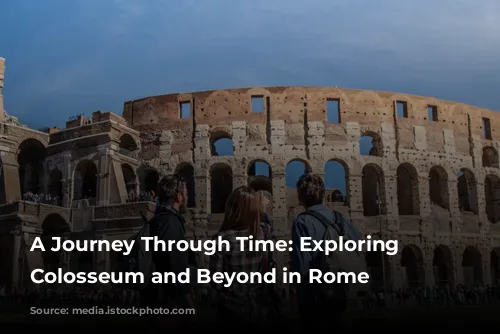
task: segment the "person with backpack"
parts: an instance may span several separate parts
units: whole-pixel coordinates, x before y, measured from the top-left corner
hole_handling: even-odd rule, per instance
[[[333,328],[337,329],[341,326],[345,309],[352,293],[358,295],[360,287],[336,283],[330,284],[309,283],[309,269],[315,269],[331,272],[362,272],[366,270],[366,264],[361,253],[353,252],[333,252],[326,256],[324,252],[316,251],[300,251],[300,244],[301,238],[308,237],[315,241],[328,240],[334,240],[339,241],[339,237],[359,239],[359,232],[339,213],[332,210],[324,205],[325,193],[325,187],[322,178],[309,172],[301,176],[296,185],[298,198],[305,211],[297,216],[293,222],[292,233],[291,270],[300,274],[302,282],[294,287],[301,320],[306,330],[317,329]]]
[[[149,222],[149,234],[167,242],[170,240],[181,241],[186,239],[185,224],[185,220],[183,216],[187,209],[188,193],[185,180],[180,175],[174,174],[162,178],[158,184],[158,205],[154,216]],[[147,305],[172,308],[193,308],[195,307],[191,284],[171,283],[166,284],[149,284],[145,292]],[[152,260],[155,272],[171,272],[178,273],[186,271],[187,268],[196,266],[193,252],[182,252],[175,248],[167,252],[151,252]],[[181,322],[190,321],[189,317],[185,315],[180,315],[178,320],[182,318]],[[167,314],[162,317],[172,317]]]

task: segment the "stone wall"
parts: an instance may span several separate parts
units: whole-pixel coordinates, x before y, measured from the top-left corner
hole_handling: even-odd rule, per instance
[[[345,170],[346,200],[341,202],[329,200],[328,204],[348,217],[362,232],[375,238],[396,239],[401,243],[400,254],[389,258],[386,270],[390,271],[392,284],[403,286],[408,283],[406,257],[413,257],[411,266],[417,266],[425,272],[418,280],[428,285],[435,282],[436,252],[444,249],[451,271],[447,279],[457,283],[466,281],[471,268],[482,274],[472,280],[490,283],[495,279],[491,261],[494,250],[500,246],[500,209],[499,205],[500,174],[498,159],[499,136],[495,127],[500,121],[498,113],[477,107],[426,97],[392,93],[320,87],[269,87],[224,90],[150,97],[125,103],[123,117],[99,111],[90,118],[79,117],[68,122],[66,129],[51,131],[50,135],[15,126],[2,124],[2,164],[13,172],[3,178],[7,189],[19,189],[18,162],[22,142],[30,138],[39,141],[45,149],[43,189],[49,189],[50,176],[57,168],[63,182],[64,207],[73,209],[70,220],[80,220],[71,226],[89,226],[100,238],[127,238],[143,224],[138,210],[146,209],[143,203],[127,203],[127,191],[145,189],[149,173],[156,173],[157,177],[175,172],[188,173],[192,179],[193,201],[187,218],[190,237],[208,237],[220,227],[223,215],[216,209],[229,189],[250,183],[270,195],[275,232],[279,238],[289,238],[293,219],[301,210],[294,189],[286,187],[286,167],[291,162],[300,160],[313,173],[324,176],[326,163],[337,161]],[[95,165],[96,193],[92,200],[75,199],[76,172],[82,162]],[[232,141],[232,155],[215,156],[212,147],[217,140],[226,138]],[[270,171],[269,179],[254,179],[251,166],[256,162],[268,164]],[[361,137],[371,137],[374,148],[369,155],[361,154]],[[125,165],[129,166],[138,185],[134,189],[127,186]],[[94,255],[103,261],[111,255]],[[5,202],[12,203],[17,199],[11,195]],[[261,110],[255,110],[256,99],[260,102]],[[339,109],[326,108],[336,102]],[[472,253],[475,261],[464,261]],[[335,114],[337,121],[332,121],[328,114]],[[280,261],[286,265],[286,256]],[[18,190],[9,193],[21,194]]]
[[[480,254],[480,264],[485,281],[490,281],[490,252],[500,244],[497,201],[500,172],[498,168],[498,134],[494,126],[500,122],[500,115],[492,111],[459,103],[405,94],[332,88],[290,87],[269,87],[155,96],[125,103],[123,115],[131,127],[141,132],[142,148],[142,163],[156,169],[162,175],[178,170],[180,165],[188,163],[194,165],[196,184],[196,206],[198,226],[217,227],[209,221],[220,221],[219,214],[211,214],[211,176],[214,169],[227,164],[232,174],[232,188],[246,184],[250,165],[256,160],[269,164],[272,174],[273,214],[277,233],[283,237],[289,236],[292,218],[299,212],[295,192],[285,187],[285,168],[292,160],[301,160],[314,173],[324,176],[326,163],[333,160],[345,166],[348,201],[346,211],[354,223],[366,234],[397,239],[419,258],[426,272],[425,282],[433,282],[433,257],[438,246],[446,244],[453,256],[454,282],[462,282],[462,257],[467,248]],[[214,156],[210,149],[212,142],[220,137],[230,137],[234,148],[232,156]],[[360,155],[360,136],[369,136],[379,145],[377,154]],[[405,284],[400,254],[390,259],[395,283]],[[328,122],[327,101],[338,100],[338,122]],[[366,216],[367,202],[382,200],[381,214]],[[371,187],[368,175],[378,178],[379,198],[365,196]],[[260,98],[264,100],[262,112],[252,112],[252,98]],[[189,103],[189,115],[182,118],[182,105]],[[459,194],[459,184],[466,184],[467,192]],[[485,162],[485,153],[491,149],[493,158]],[[439,191],[440,195],[431,195],[432,191]]]

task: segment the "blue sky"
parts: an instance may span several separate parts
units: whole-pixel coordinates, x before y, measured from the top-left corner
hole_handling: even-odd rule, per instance
[[[0,1],[0,57],[6,58],[7,68],[4,91],[6,111],[31,126],[40,127],[54,125],[63,126],[68,117],[81,113],[88,115],[99,109],[121,113],[125,101],[156,94],[248,86],[294,85],[323,85],[402,92],[432,96],[500,110],[499,88],[500,84],[500,0],[378,0],[250,0],[70,0]]]

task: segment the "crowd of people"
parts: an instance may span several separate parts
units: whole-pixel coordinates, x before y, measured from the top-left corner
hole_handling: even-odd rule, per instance
[[[327,256],[319,251],[305,251],[300,248],[300,239],[307,237],[317,242],[342,237],[359,241],[360,233],[348,220],[325,205],[325,188],[323,179],[319,176],[308,173],[299,178],[296,187],[300,204],[306,210],[293,219],[289,270],[304,278],[306,283],[289,285],[289,291],[276,290],[279,285],[262,284],[257,281],[243,282],[235,279],[231,284],[214,279],[202,289],[195,283],[143,284],[141,293],[125,289],[124,285],[108,289],[91,286],[82,286],[57,289],[41,286],[34,290],[13,291],[1,290],[0,297],[5,306],[33,304],[93,306],[101,305],[166,307],[196,309],[197,313],[212,312],[220,328],[232,329],[246,325],[250,326],[264,323],[285,308],[285,315],[291,310],[296,310],[305,330],[324,329],[329,323],[342,322],[342,317],[352,300],[361,302],[355,305],[357,309],[389,308],[410,306],[419,307],[491,304],[500,302],[499,288],[493,287],[474,287],[458,286],[454,288],[418,288],[394,290],[369,290],[367,284],[350,284],[348,293],[343,284],[308,284],[305,277],[310,275],[310,268],[319,268],[323,271],[353,271],[346,268],[366,270],[365,256],[352,251],[348,261],[340,256],[346,252],[333,252]],[[219,240],[225,240],[229,247],[222,247],[209,256],[208,267],[211,273],[229,273],[266,275],[274,268],[273,253],[262,249],[258,250],[240,249],[239,239],[274,240],[272,217],[266,214],[265,201],[260,193],[247,186],[241,186],[232,191],[226,203],[223,221],[215,237]],[[169,175],[159,180],[157,193],[140,193],[136,199],[157,200],[157,207],[154,217],[148,222],[147,229],[142,229],[133,240],[141,240],[143,235],[154,236],[168,244],[173,240],[186,240],[185,220],[184,215],[187,211],[188,189],[185,181],[180,175]],[[119,268],[129,271],[131,265],[146,272],[154,271],[177,274],[200,267],[193,252],[174,247],[167,252],[161,251],[142,252],[136,249],[118,259]],[[363,299],[359,300],[348,295],[353,291]],[[162,325],[162,318],[156,318],[157,324]]]
[[[5,287],[0,287],[0,313],[7,313],[18,310],[22,311],[27,307],[59,307],[63,305],[74,307],[91,307],[95,306],[104,307],[121,307],[142,306],[141,293],[136,290],[114,287],[76,286],[51,286],[48,285],[30,289],[10,290]],[[450,307],[462,305],[500,305],[500,286],[476,286],[470,287],[459,285],[454,288],[447,286],[429,288],[408,288],[385,290],[372,290],[365,298],[361,299],[355,310],[379,309],[409,307]],[[277,298],[276,303],[284,309],[293,308],[294,302],[293,297],[286,299],[286,291],[280,291],[276,293]],[[209,305],[209,295],[205,294],[196,298],[202,305]]]
[[[131,190],[128,195],[127,203],[128,202],[143,202],[141,201],[157,202],[157,198],[155,192],[153,191],[140,191],[139,193],[135,192],[137,191]]]
[[[436,307],[448,307],[462,305],[481,305],[500,304],[500,286],[472,286],[458,285],[452,288],[448,285],[432,287],[391,289],[386,290],[380,289],[371,291],[363,306],[365,308],[388,307],[417,307],[421,306]]]
[[[59,206],[61,204],[61,200],[62,199],[57,196],[52,196],[51,194],[43,193],[40,194],[29,192],[23,194],[22,199],[24,201],[25,201],[44,204],[55,205]]]
[[[41,194],[31,192],[27,192],[23,194],[22,199],[24,201],[43,204],[56,205],[58,206],[61,205],[61,198],[57,196],[53,196],[47,193],[39,193]],[[153,202],[157,203],[157,197],[153,191],[142,191],[138,193],[134,191],[130,191],[128,195],[127,203],[146,201]],[[85,196],[84,199],[92,199]]]

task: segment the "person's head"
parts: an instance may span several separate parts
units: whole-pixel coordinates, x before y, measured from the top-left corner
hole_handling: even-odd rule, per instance
[[[262,208],[262,200],[260,195],[248,186],[242,186],[232,191],[226,203],[224,220],[221,227],[221,231],[232,229],[239,230],[247,229],[252,236],[258,234]]]
[[[314,205],[323,204],[325,195],[325,188],[323,180],[318,176],[311,173],[306,173],[300,177],[296,185],[298,197],[300,204],[306,208],[310,207]]]
[[[185,212],[187,207],[188,193],[185,180],[178,174],[171,175],[165,176],[159,181],[157,193],[159,205],[170,205],[174,208],[183,213]]]

